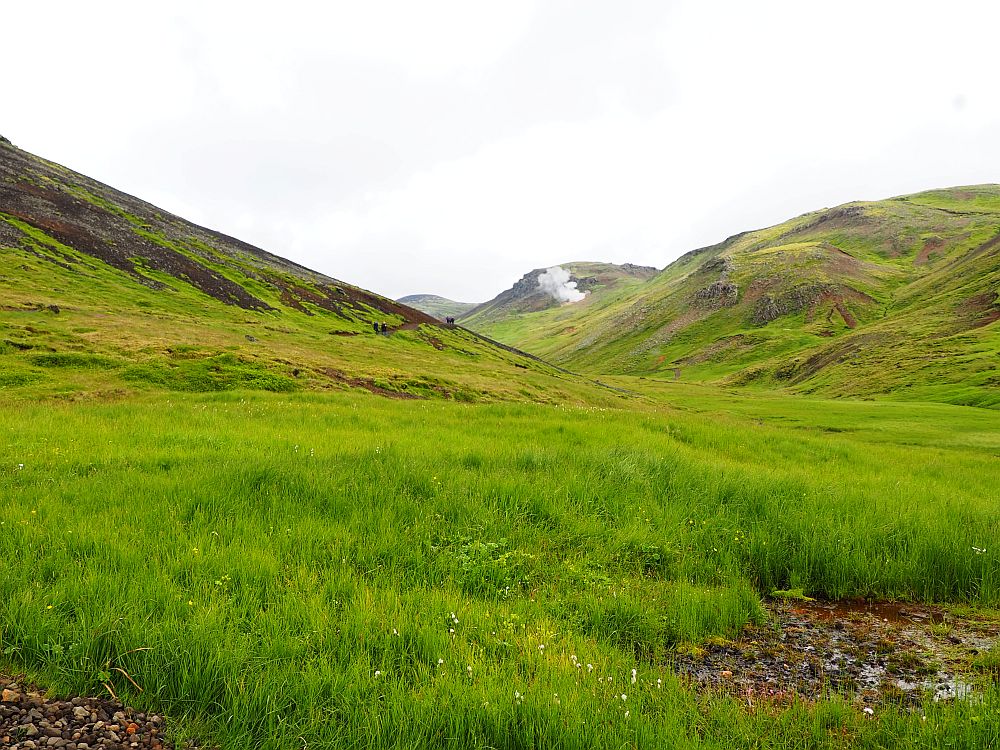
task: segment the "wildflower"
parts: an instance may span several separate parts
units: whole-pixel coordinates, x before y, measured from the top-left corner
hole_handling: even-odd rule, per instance
[[[629,718],[630,714],[630,711],[626,709],[625,716],[626,719]]]
[[[588,663],[587,666],[588,672],[592,672],[594,668],[592,663]]]
[[[46,609],[49,610],[53,609],[53,605],[47,605]]]
[[[382,674],[380,670],[376,670],[374,673],[374,677],[378,679],[381,675]]]
[[[657,681],[657,687],[658,689],[662,689],[662,679],[658,678]]]
[[[394,636],[398,636],[399,634],[396,628],[393,628],[392,632]]]
[[[468,666],[467,667],[467,673],[471,678],[473,669],[471,665],[470,665]]]
[[[196,555],[200,553],[200,552],[199,548],[195,547],[197,548],[192,548],[192,553]]]
[[[874,710],[870,707],[866,706],[863,710],[863,712],[869,716],[871,716],[874,714]]]
[[[454,629],[455,628],[449,628],[449,633],[452,634],[455,632]]]
[[[623,693],[620,697],[623,702],[627,700],[627,695]]]
[[[631,671],[631,682],[632,684],[636,684],[637,678],[637,671],[634,667]]]
[[[189,606],[193,606],[194,603],[193,600],[189,600],[188,603]]]
[[[17,468],[19,469],[17,470],[23,470],[24,466],[24,464],[23,463],[19,463]]]
[[[544,644],[539,644],[538,648],[540,652],[544,652],[545,646]]]

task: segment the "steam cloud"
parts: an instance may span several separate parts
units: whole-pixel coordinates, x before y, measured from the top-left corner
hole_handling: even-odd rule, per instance
[[[576,302],[581,300],[587,295],[577,289],[577,283],[570,280],[570,273],[558,265],[547,269],[538,276],[538,287],[559,302]]]

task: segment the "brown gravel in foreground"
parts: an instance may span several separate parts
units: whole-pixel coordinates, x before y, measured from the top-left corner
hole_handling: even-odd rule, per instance
[[[141,713],[116,701],[93,697],[77,697],[67,700],[51,699],[42,691],[10,676],[0,675],[0,748],[12,750],[36,750],[42,748],[54,748],[64,750],[130,750],[137,748],[152,750],[170,750],[174,746],[164,740],[164,718],[158,715]]]

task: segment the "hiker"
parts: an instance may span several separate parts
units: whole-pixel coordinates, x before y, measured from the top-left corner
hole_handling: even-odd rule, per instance
[[[379,323],[377,322],[373,322],[373,325],[374,331],[377,335],[379,332]]]
[[[381,322],[381,332],[383,335],[387,335],[387,326],[385,322]]]

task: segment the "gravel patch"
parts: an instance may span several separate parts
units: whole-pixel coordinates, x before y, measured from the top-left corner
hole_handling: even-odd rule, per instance
[[[58,750],[131,750],[139,748],[151,750],[171,750],[174,746],[164,739],[164,720],[162,716],[139,712],[116,701],[93,697],[76,697],[64,700],[50,698],[41,690],[9,676],[0,675],[0,747],[12,750],[37,750],[43,748],[54,748]],[[194,750],[194,746],[188,744],[187,749]]]

